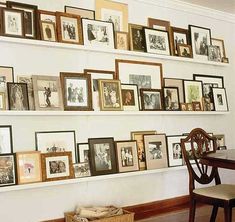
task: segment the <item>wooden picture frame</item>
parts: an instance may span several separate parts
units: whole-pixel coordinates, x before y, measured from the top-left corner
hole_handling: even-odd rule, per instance
[[[128,32],[124,32],[116,31],[115,34],[115,48],[121,50],[129,50],[129,36]]]
[[[0,136],[1,140],[0,141],[1,143],[0,148],[1,146],[0,150],[0,154],[6,154],[13,153],[13,143],[12,130],[12,126],[10,125],[0,125]]]
[[[130,49],[131,51],[135,51],[144,52],[146,51],[145,37],[144,30],[144,26],[135,24],[129,24],[128,28],[129,30]]]
[[[114,138],[110,137],[106,138],[88,138],[88,141],[90,153],[90,157],[89,161],[90,165],[91,173],[92,176],[102,175],[109,174],[117,173],[116,156],[114,142]]]
[[[164,87],[163,89],[164,105],[165,110],[170,111],[179,111],[180,109],[179,92],[178,87]]]
[[[221,56],[222,58],[226,58],[226,53],[225,49],[224,40],[223,39],[211,38],[211,41],[212,45],[217,46],[220,48]]]
[[[192,49],[191,45],[182,44],[178,44],[177,47],[177,54],[179,57],[192,58],[193,58]]]
[[[1,112],[2,110],[6,110],[6,93],[4,92],[0,92],[0,108]]]
[[[18,184],[24,184],[40,182],[42,181],[41,162],[41,152],[37,151],[29,151],[27,152],[17,152],[16,155],[17,172]]]
[[[37,10],[38,20],[39,22],[42,21],[54,23],[56,24],[56,12],[44,10]]]
[[[193,111],[193,107],[192,103],[186,103],[187,111]]]
[[[180,103],[180,110],[183,111],[187,111],[187,104],[185,103]]]
[[[53,181],[60,180],[73,179],[74,177],[73,167],[72,160],[72,153],[70,152],[59,152],[55,153],[47,153],[41,154],[42,170],[42,180],[45,181]]]
[[[80,8],[72,6],[67,6],[67,4],[64,8],[65,13],[74,14],[74,15],[78,15],[82,18],[93,19],[95,19],[95,11],[93,10],[82,8]]]
[[[184,103],[184,92],[183,79],[173,78],[164,78],[164,87],[177,87],[178,89],[179,95],[179,99],[180,103]]]
[[[91,81],[91,76],[88,74],[85,75],[80,73],[69,73],[61,72],[60,75],[61,82],[63,95],[64,106],[64,110],[69,111],[89,111],[93,110],[92,107],[92,102]]]
[[[194,111],[202,111],[203,110],[202,105],[202,103],[198,102],[192,102],[193,110]]]
[[[55,23],[44,21],[40,21],[40,26],[41,40],[53,42],[57,42],[57,36],[56,27]]]
[[[77,162],[81,163],[88,162],[89,162],[89,144],[87,143],[77,143],[76,154],[77,158]]]
[[[6,92],[7,90],[7,82],[14,82],[14,68],[12,67],[4,66],[0,66],[0,92]]]
[[[209,61],[218,62],[222,62],[221,51],[220,53],[220,48],[219,46],[209,45],[208,46],[208,59]]]
[[[82,28],[81,17],[77,15],[69,14],[68,13],[56,12],[56,21],[58,36],[58,41],[64,43],[76,44],[83,45],[83,39]],[[64,25],[63,23],[64,21]]]
[[[73,164],[74,174],[74,178],[78,178],[87,177],[91,176],[90,168],[89,163],[90,162],[83,162],[79,163]]]
[[[143,111],[158,111],[163,110],[162,92],[161,90],[155,89],[140,89],[141,104],[142,110]]]
[[[6,4],[7,3],[1,2],[0,3],[0,7],[6,8],[7,7]]]
[[[227,98],[226,89],[224,88],[212,88],[214,103],[215,107],[215,111],[219,111],[224,112],[229,111],[228,103]]]

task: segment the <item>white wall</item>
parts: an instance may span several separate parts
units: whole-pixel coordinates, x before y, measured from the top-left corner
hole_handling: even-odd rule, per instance
[[[235,102],[233,98],[234,91],[234,66],[235,52],[232,46],[235,38],[234,28],[234,22],[225,21],[229,16],[223,14],[218,15],[213,11],[208,10],[205,16],[198,15],[205,11],[194,8],[189,13],[187,7],[172,9],[172,4],[176,1],[155,1],[160,5],[164,5],[164,8],[156,5],[142,3],[137,0],[122,0],[129,4],[129,22],[146,25],[148,16],[168,20],[174,26],[186,28],[188,24],[192,24],[211,28],[213,37],[224,39],[227,55],[230,60],[230,67],[221,67],[198,64],[142,58],[141,61],[151,61],[163,63],[164,77],[174,77],[192,79],[192,73],[200,73],[218,75],[224,75],[231,113],[223,116],[144,116],[88,117],[16,117],[0,117],[1,124],[13,124],[14,151],[33,150],[35,146],[34,135],[35,131],[76,129],[77,142],[86,142],[89,137],[103,137],[114,136],[116,140],[130,139],[130,131],[145,130],[150,130],[154,129],[160,132],[164,132],[168,135],[176,135],[187,132],[196,127],[201,127],[210,132],[225,134],[227,146],[233,149],[234,139],[234,114]],[[93,204],[126,206],[159,200],[188,194],[188,179],[186,169],[155,174],[121,178],[52,187],[0,193],[0,217],[3,222],[33,222],[62,217],[65,211],[73,210],[76,204],[85,205]],[[43,75],[59,75],[60,71],[82,72],[84,68],[115,70],[114,59],[136,59],[134,57],[77,51],[73,50],[20,45],[0,42],[0,65],[14,66],[16,75],[28,75],[32,74]],[[62,11],[64,4],[94,9],[94,0],[88,0],[59,0],[52,0],[48,1],[40,0],[24,0],[25,3],[35,4],[39,5],[41,9]],[[234,182],[234,172],[222,171],[222,180],[228,182]],[[214,16],[220,17],[220,19],[211,18]]]

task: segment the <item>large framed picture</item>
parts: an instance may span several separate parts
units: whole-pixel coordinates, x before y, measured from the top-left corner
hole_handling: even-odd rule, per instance
[[[71,151],[72,155],[72,160],[74,164],[76,161],[76,155],[75,151],[76,147],[76,140],[75,131],[45,131],[43,132],[36,132],[35,135],[36,145],[36,149],[37,151],[41,151],[43,153],[53,153],[58,152]]]
[[[106,0],[96,0],[95,3],[96,15],[96,19],[104,21],[112,22],[114,25],[114,30],[117,31],[123,31],[127,32],[128,30],[128,5],[123,3],[110,1]]]
[[[23,184],[40,182],[42,181],[41,162],[41,153],[38,151],[30,151],[28,152],[17,152],[16,154],[17,172],[18,184]]]
[[[100,21],[98,20],[82,19],[83,34],[84,40],[84,45],[94,47],[105,48],[114,49],[114,28],[113,23],[109,22]]]
[[[164,87],[163,90],[164,102],[164,106],[165,110],[172,111],[179,111],[180,109],[179,95],[178,88],[176,87]]]
[[[163,168],[165,168],[168,166],[167,159],[166,137],[166,135],[164,134],[157,134],[155,135],[144,135],[145,154],[146,156],[146,166],[147,170]]]
[[[65,6],[64,10],[66,11],[64,12],[71,14],[78,15],[82,18],[93,19],[95,19],[95,12],[96,11],[83,8],[79,8],[71,6]]]
[[[137,144],[136,140],[132,140],[134,141],[116,141],[115,143],[116,147],[118,170],[119,172],[123,172],[138,171],[139,169],[139,165],[137,149]]]
[[[77,150],[76,148],[77,154],[76,154],[77,156],[77,161],[81,163],[88,162],[89,162],[89,144],[87,143],[78,143],[77,146]]]
[[[214,46],[218,46],[220,50],[221,56],[222,58],[226,58],[226,53],[224,44],[224,40],[215,38],[211,38],[212,45]]]
[[[130,46],[130,50],[133,51],[145,52],[146,48],[145,50],[146,43],[145,45],[145,40],[144,27],[140,25],[134,24],[129,24],[129,30]]]
[[[177,87],[178,89],[179,95],[179,99],[180,103],[184,103],[184,94],[183,79],[171,78],[164,78],[164,87]]]
[[[12,131],[12,126],[8,125],[0,125],[0,154],[6,154],[13,153],[13,148]]]
[[[76,178],[78,178],[91,176],[89,163],[87,162],[81,162],[83,163],[79,163],[73,164],[74,172],[75,179]]]
[[[28,93],[27,84],[25,83],[9,83],[8,81],[7,85],[8,93],[8,100],[9,110],[16,110],[20,111],[29,110],[29,106]]]
[[[141,89],[140,91],[141,103],[141,107],[143,111],[156,111],[163,110],[162,93],[162,91],[161,90],[153,89]]]
[[[51,76],[47,76],[33,75],[32,77],[33,83],[35,106],[36,110],[53,110],[57,111],[59,110],[63,110],[63,105],[61,89],[60,79],[59,77]]]
[[[90,164],[91,174],[95,176],[96,175],[102,175],[116,173],[117,171],[116,159],[116,155],[114,145],[114,139],[112,138],[90,138],[88,139],[90,154],[90,160],[89,158]]]
[[[64,104],[64,110],[69,110],[69,111],[73,110],[84,111],[88,111],[92,110],[92,102],[91,81],[91,77],[88,73],[87,75],[76,73],[60,73],[63,94]]]
[[[16,154],[0,154],[0,187],[15,185],[17,184],[16,172],[15,155]]]
[[[208,59],[208,46],[211,45],[211,30],[207,28],[197,26],[189,25],[189,29],[191,40],[192,49],[193,51],[193,55],[195,59],[207,61]]]
[[[228,105],[227,99],[226,90],[225,88],[212,88],[214,102],[215,106],[215,110],[218,111],[227,111],[229,110]]]
[[[74,174],[72,160],[72,153],[70,152],[60,152],[56,153],[51,153],[41,154],[42,170],[42,177],[43,181],[50,181],[61,180],[70,179],[74,178]]]

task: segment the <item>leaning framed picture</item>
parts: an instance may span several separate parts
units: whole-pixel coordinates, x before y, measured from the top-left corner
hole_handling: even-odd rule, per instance
[[[42,181],[41,162],[41,152],[37,151],[30,151],[28,152],[17,152],[16,155],[17,172],[18,184],[23,184],[40,182]]]
[[[92,47],[105,48],[114,49],[115,42],[114,39],[114,28],[113,23],[109,22],[103,22],[105,21],[86,19],[82,19],[83,34],[84,40],[84,45]]]
[[[87,162],[83,162],[74,164],[73,163],[74,173],[75,178],[79,178],[91,176],[89,163]]]
[[[15,185],[17,184],[16,164],[15,161],[15,154],[0,154],[0,187]]]
[[[115,173],[117,172],[116,157],[115,149],[114,144],[114,139],[110,137],[111,138],[89,138],[88,140],[90,153],[90,157],[89,161],[90,163],[91,175],[102,175]]]
[[[14,82],[14,69],[13,67],[1,66],[0,67],[0,92],[6,92],[7,88],[7,82]]]
[[[121,89],[122,99],[123,107],[124,111],[138,111],[140,110],[139,101],[139,93],[138,86],[134,84],[121,84]]]
[[[88,74],[86,75],[78,73],[60,73],[60,77],[61,81],[63,95],[64,105],[64,110],[71,111],[91,111],[92,109],[92,102],[91,81],[91,76]]]
[[[180,57],[193,58],[192,49],[191,45],[181,44],[177,44],[177,55]]]
[[[70,152],[60,152],[56,153],[51,153],[41,154],[42,170],[42,177],[43,181],[52,181],[59,180],[72,179],[74,178],[74,174],[72,160],[72,153]]]
[[[171,78],[164,78],[164,87],[177,87],[178,89],[179,95],[179,99],[180,103],[184,103],[184,94],[183,79]]]
[[[140,89],[141,105],[142,110],[145,111],[156,111],[163,110],[162,93],[162,91],[157,89]]]
[[[77,162],[89,162],[89,144],[87,143],[79,143],[78,142],[76,151],[77,158]]]
[[[6,93],[4,92],[0,92],[0,110],[6,110]]]
[[[119,172],[123,172],[138,171],[139,169],[139,165],[137,149],[137,144],[136,140],[131,140],[129,141],[117,141],[115,142],[116,148],[117,162],[118,166],[118,170]]]
[[[76,147],[76,140],[75,131],[42,131],[40,132],[36,132],[35,134],[36,148],[37,151],[41,151],[41,153],[51,153],[60,152],[71,151],[72,155],[72,160],[74,164],[76,161],[76,155],[75,151]]]
[[[215,111],[225,111],[225,112],[229,110],[228,105],[227,99],[226,90],[225,88],[212,88],[213,95],[215,108]]]
[[[95,12],[94,10],[84,9],[86,8],[81,8],[70,6],[65,6],[64,9],[65,13],[74,14],[74,15],[78,15],[82,18],[93,19],[95,19]]]
[[[12,131],[12,126],[8,125],[0,125],[0,154],[4,154],[13,153],[13,148]]]
[[[57,42],[57,36],[56,27],[55,23],[44,21],[40,21],[40,26],[41,40],[53,42]]]
[[[209,45],[208,46],[208,60],[210,61],[217,62],[221,62],[222,60],[220,49],[220,47],[219,46]]]
[[[130,50],[133,51],[145,52],[146,51],[145,46],[146,46],[145,41],[144,27],[140,25],[134,24],[129,24],[129,30],[130,46]]]
[[[164,87],[163,89],[164,105],[165,110],[172,111],[179,111],[180,109],[179,95],[178,88],[176,87]]]
[[[226,58],[226,53],[224,44],[224,40],[215,38],[211,38],[212,45],[217,46],[220,48],[221,57],[224,58]]]
[[[37,15],[39,23],[40,23],[40,21],[50,22],[56,24],[56,12],[49,11],[43,10],[38,10],[37,13]]]
[[[127,32],[117,32],[116,30],[115,35],[115,48],[121,50],[129,50],[129,36]]]
[[[189,25],[189,30],[191,41],[193,55],[195,59],[207,61],[208,59],[208,46],[211,45],[211,30],[208,28],[201,27],[192,25]]]
[[[36,110],[47,110],[56,111],[63,110],[63,103],[62,96],[60,79],[59,77],[51,76],[47,76],[33,75],[32,77],[34,93],[35,107]]]

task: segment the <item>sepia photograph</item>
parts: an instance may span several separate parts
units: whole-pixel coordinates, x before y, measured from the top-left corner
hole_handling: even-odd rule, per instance
[[[79,163],[73,164],[74,170],[74,174],[75,178],[78,178],[91,176],[89,163],[87,162],[81,162]]]
[[[221,62],[222,57],[221,56],[220,48],[219,46],[209,45],[208,48],[208,60],[211,61],[217,62]]]
[[[154,111],[163,110],[162,97],[162,92],[161,90],[151,89],[140,89],[140,93],[141,101],[142,106],[141,106],[143,111]]]
[[[97,171],[111,170],[112,168],[111,163],[110,144],[108,143],[102,143],[98,144],[94,144],[95,162],[95,167]]]
[[[57,40],[57,36],[55,23],[43,21],[40,21],[40,27],[41,39],[45,41],[56,42]]]
[[[224,88],[212,88],[214,103],[215,107],[215,111],[223,111],[225,112],[229,110],[227,100],[226,89]]]
[[[0,125],[0,154],[4,154],[13,153],[13,149],[12,132],[12,126],[8,125],[10,126],[4,125]]]
[[[130,50],[132,51],[136,51],[145,52],[145,36],[143,26],[138,25],[134,24],[129,24],[129,28],[130,44]]]
[[[180,110],[179,94],[178,89],[177,87],[165,87],[163,88],[164,98],[164,104],[165,110],[169,110],[174,111]]]
[[[192,49],[190,45],[180,44],[178,44],[177,47],[177,53],[178,51],[177,55],[181,57],[191,58],[193,57],[192,53]]]
[[[122,97],[123,107],[124,111],[138,111],[140,110],[139,103],[139,93],[138,86],[134,84],[121,84],[121,89]]]
[[[129,50],[129,37],[127,32],[115,32],[115,48],[121,50]]]

